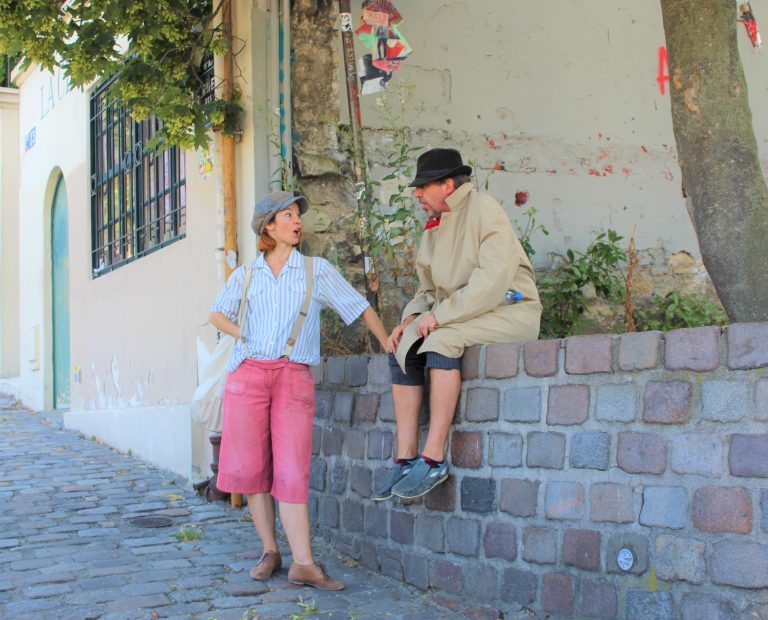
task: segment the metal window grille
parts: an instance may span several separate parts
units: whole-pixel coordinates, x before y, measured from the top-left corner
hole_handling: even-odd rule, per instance
[[[92,224],[92,274],[97,277],[184,237],[186,228],[185,154],[180,148],[172,147],[164,150],[148,149],[146,145],[159,129],[160,125],[154,117],[137,123],[131,116],[129,110],[118,104],[108,91],[113,78],[98,86],[91,98],[91,202]]]

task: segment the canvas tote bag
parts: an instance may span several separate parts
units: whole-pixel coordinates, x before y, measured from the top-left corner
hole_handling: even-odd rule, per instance
[[[201,373],[198,386],[193,397],[191,407],[192,420],[197,423],[207,424],[209,431],[220,433],[222,429],[223,417],[222,412],[224,388],[228,374],[226,367],[236,342],[235,338],[227,334],[222,334],[207,364]],[[252,266],[248,263],[246,270],[240,302],[237,324],[243,326],[247,311],[247,294],[251,279],[252,271]]]

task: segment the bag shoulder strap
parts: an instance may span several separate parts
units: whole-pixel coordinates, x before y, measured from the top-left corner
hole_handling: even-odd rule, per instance
[[[248,263],[245,270],[244,280],[240,302],[237,324],[241,327],[241,340],[245,349],[246,356],[249,356],[249,353],[244,332],[243,330],[247,313],[247,295],[250,285],[252,277],[252,264]]]
[[[309,310],[313,291],[314,280],[313,267],[313,258],[310,256],[304,256],[306,279],[306,288],[304,300],[301,308],[296,318],[285,348],[283,354],[284,357],[289,357],[295,344]]]

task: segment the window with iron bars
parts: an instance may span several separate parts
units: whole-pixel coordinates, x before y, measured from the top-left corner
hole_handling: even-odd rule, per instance
[[[135,121],[125,107],[118,104],[108,91],[112,80],[107,80],[96,89],[91,97],[91,198],[92,232],[92,275],[97,277],[138,258],[185,237],[186,219],[185,154],[180,148],[172,147],[162,150],[147,148],[147,144],[160,128],[159,122],[153,117],[143,121]]]

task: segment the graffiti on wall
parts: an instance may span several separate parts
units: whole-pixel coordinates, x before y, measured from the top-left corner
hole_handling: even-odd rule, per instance
[[[660,46],[658,52],[658,71],[656,80],[658,83],[661,95],[665,95],[665,86],[669,79],[669,70],[667,52],[666,47]]]
[[[385,89],[394,72],[400,68],[401,64],[413,51],[400,30],[402,15],[389,0],[363,0],[361,23],[355,31],[364,47],[372,51],[363,55],[358,62],[358,71],[361,81],[361,94],[369,94],[379,92]]]
[[[749,2],[744,2],[739,4],[738,10],[739,14],[738,21],[742,22],[752,45],[754,49],[760,49],[762,44],[761,38],[754,15]],[[658,84],[661,95],[665,95],[666,91],[665,85],[670,81],[667,48],[661,45],[658,50],[658,70],[656,80]]]

